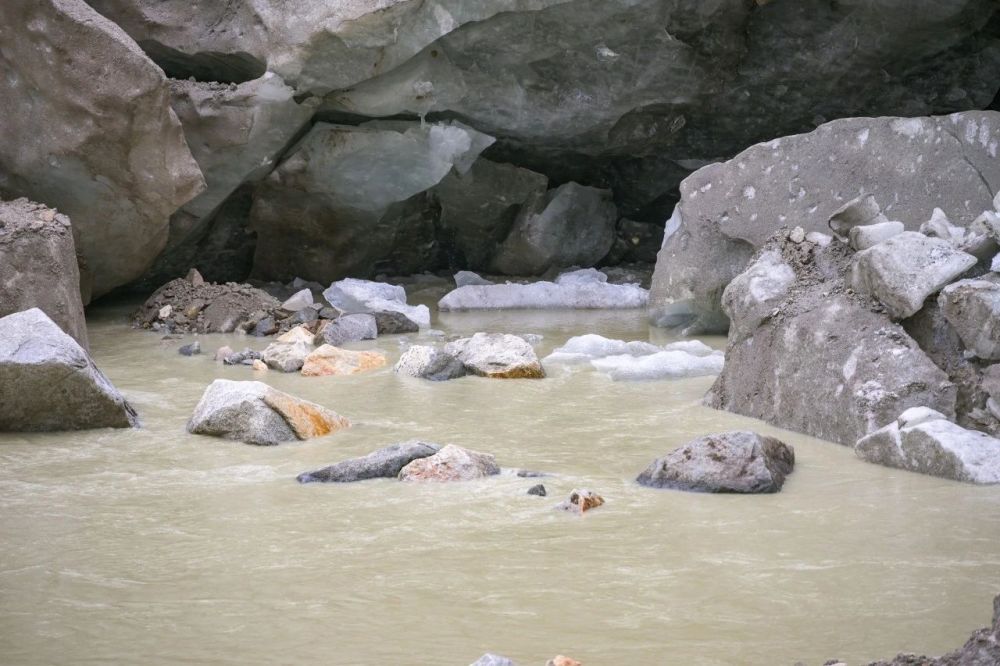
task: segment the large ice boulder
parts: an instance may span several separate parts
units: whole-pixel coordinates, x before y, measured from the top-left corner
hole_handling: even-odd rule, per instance
[[[401,286],[352,278],[346,278],[333,283],[323,293],[324,298],[334,307],[346,313],[365,313],[398,312],[422,327],[428,327],[430,323],[430,312],[428,307],[424,305],[409,306],[405,289]]]
[[[41,309],[33,308],[0,318],[0,431],[45,431],[76,430],[107,427],[123,428],[139,426],[136,413],[79,344],[62,330]]]
[[[437,303],[441,311],[525,309],[629,309],[645,307],[650,292],[635,284],[609,284],[604,273],[591,269],[566,273],[557,277],[554,282],[542,281],[525,284],[512,283],[484,285],[466,285],[449,292]]]
[[[886,426],[858,440],[855,446],[856,454],[866,461],[887,466],[955,480],[983,484],[1000,484],[1000,440],[980,432],[963,428],[951,422],[944,414],[925,407],[915,407],[905,411]]]
[[[371,277],[376,266],[402,275],[432,266],[436,253],[434,218],[429,191],[454,169],[460,173],[467,172],[481,152],[493,142],[493,138],[457,123],[372,122],[357,126],[317,123],[267,179],[256,188],[250,224],[259,236],[253,271],[260,278],[286,280],[296,275],[323,283],[351,276]]]
[[[995,158],[1000,140],[1000,112],[972,111],[942,117],[910,118],[853,118],[828,122],[810,133],[784,137],[749,147],[731,160],[703,167],[681,183],[681,200],[668,224],[651,291],[650,318],[657,325],[688,324],[693,330],[725,332],[728,322],[721,308],[721,294],[730,281],[742,272],[753,255],[780,226],[801,226],[805,232],[826,232],[829,219],[846,203],[863,194],[871,194],[882,206],[885,214],[916,231],[938,207],[957,225],[967,226],[991,205],[993,194],[1000,186],[1000,161]]]
[[[639,356],[657,353],[664,349],[646,341],[626,341],[607,338],[596,334],[586,334],[572,337],[563,344],[555,349],[542,360],[546,363],[582,364],[597,358],[619,355],[626,355]]]
[[[345,483],[380,478],[397,478],[403,468],[415,460],[428,457],[437,453],[441,446],[416,440],[412,440],[384,447],[361,457],[349,459],[321,469],[301,474],[296,479],[301,483],[321,482],[326,483]]]
[[[550,269],[581,265],[588,266],[598,263],[608,252],[614,240],[617,210],[611,199],[611,192],[570,182],[550,191],[533,205],[522,209],[509,234],[498,250],[493,262],[493,268],[498,272],[510,275],[539,275]]]
[[[849,272],[851,249],[839,240],[824,246],[802,239],[798,243],[778,233],[762,250],[763,255],[773,250],[782,256],[797,277],[786,296],[764,320],[753,309],[737,308],[729,311],[734,320],[726,353],[724,368],[704,400],[707,405],[764,420],[771,424],[847,445],[889,422],[908,407],[929,406],[951,417],[955,415],[956,387],[899,324],[874,308],[871,300],[849,290],[844,276]]]
[[[717,375],[723,370],[725,357],[722,351],[713,351],[707,355],[701,356],[680,350],[669,350],[641,356],[634,356],[629,354],[609,356],[592,360],[591,365],[597,370],[606,374],[614,381],[676,379]]]
[[[700,492],[723,493],[774,493],[780,491],[787,475],[792,472],[795,460],[793,448],[777,439],[748,431],[733,431],[700,437],[654,461],[636,478],[640,484],[646,486]]]
[[[348,420],[321,406],[295,397],[257,381],[234,381],[217,379],[207,388],[189,420],[187,428],[189,432],[236,440],[255,445],[275,445],[286,441],[303,440],[326,435],[350,426]]]
[[[0,317],[38,307],[86,350],[89,345],[80,288],[80,278],[70,218],[43,205],[22,198],[9,202],[0,201]]]
[[[60,210],[73,220],[76,247],[84,261],[85,297],[102,295],[141,276],[166,243],[170,215],[202,190],[204,181],[170,105],[170,93],[164,74],[121,29],[79,0],[6,0],[0,4],[0,112],[4,127],[0,135],[0,196],[24,196]]]

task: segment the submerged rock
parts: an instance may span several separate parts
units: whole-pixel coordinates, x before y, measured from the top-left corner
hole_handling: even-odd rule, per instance
[[[465,376],[467,372],[465,367],[461,361],[453,355],[430,346],[418,345],[412,345],[404,352],[394,367],[394,371],[399,374],[435,381],[443,381]]]
[[[854,289],[877,298],[895,319],[903,319],[911,316],[921,309],[926,298],[940,290],[978,262],[975,257],[955,249],[950,242],[935,238],[929,238],[917,232],[904,232],[858,253],[852,258],[850,282]]]
[[[480,332],[469,338],[464,338],[445,345],[444,352],[458,359],[464,366],[468,373],[484,377],[503,379],[516,378],[536,379],[545,377],[545,373],[531,345],[520,337],[507,334],[489,334]]]
[[[469,285],[457,288],[443,297],[438,304],[442,311],[522,309],[625,309],[646,307],[649,291],[635,285],[615,285],[607,283],[607,276],[598,271],[588,272],[581,276],[579,272],[562,274],[554,282],[542,281],[526,284]]]
[[[313,294],[310,288],[306,288],[297,292],[284,301],[281,306],[282,309],[289,312],[298,312],[313,305],[314,301]]]
[[[190,356],[198,355],[202,353],[200,343],[198,340],[193,342],[182,346],[177,350],[180,355],[191,357]]]
[[[296,479],[301,483],[321,482],[326,483],[333,482],[340,483],[353,482],[377,478],[396,478],[404,467],[415,460],[432,456],[441,449],[438,445],[415,440],[384,447],[362,457],[348,459],[322,469],[301,474]]]
[[[422,327],[430,327],[430,312],[428,307],[424,305],[411,306],[407,304],[407,296],[404,287],[385,283],[349,278],[332,283],[323,293],[325,299],[334,307],[346,313],[362,313],[399,312]]]
[[[469,666],[517,666],[515,662],[506,657],[490,653],[486,653]]]
[[[140,277],[166,244],[170,215],[204,189],[204,181],[170,105],[170,91],[163,73],[122,30],[80,0],[5,0],[0,6],[0,41],[4,46],[0,69],[0,114],[5,127],[0,136],[0,196],[24,196],[57,208],[72,219],[77,250],[81,256],[85,302]]]
[[[447,445],[433,455],[415,460],[403,467],[399,474],[399,479],[403,481],[464,481],[482,478],[499,474],[500,470],[495,461],[494,456],[469,450],[453,445]]]
[[[656,460],[636,478],[644,486],[699,492],[720,493],[774,493],[780,491],[787,475],[791,473],[794,465],[794,449],[776,439],[748,431],[732,431],[703,437],[692,441]]]
[[[207,388],[188,423],[187,430],[192,433],[221,437],[255,445],[275,445],[285,441],[300,440],[322,436],[350,426],[348,420],[318,405],[276,390],[261,382],[217,379]]]
[[[592,491],[587,489],[574,489],[566,500],[557,505],[555,509],[576,513],[580,515],[597,507],[602,506],[605,502],[604,498]]]
[[[955,480],[981,484],[1000,484],[1000,440],[979,432],[963,428],[949,421],[945,415],[926,407],[909,408],[888,425],[859,440],[854,447],[857,455],[866,461],[887,466]]]
[[[901,654],[890,661],[883,661],[873,662],[867,666],[994,666],[1000,663],[1000,596],[996,596],[993,602],[993,611],[992,626],[980,629],[973,633],[964,646],[938,658],[919,656],[912,654]]]
[[[108,427],[120,428],[139,427],[136,412],[97,367],[84,349],[37,307],[0,318],[0,431],[46,431],[77,430]]]
[[[666,326],[687,325],[694,332],[725,332],[729,324],[719,301],[727,284],[744,270],[752,257],[782,225],[799,225],[807,232],[827,231],[827,222],[847,202],[864,191],[886,205],[884,212],[916,231],[936,206],[959,225],[968,225],[991,204],[993,192],[1000,188],[1000,162],[990,155],[990,146],[1000,145],[1000,114],[993,111],[971,111],[948,116],[917,118],[851,118],[825,123],[811,133],[787,136],[750,147],[732,159],[701,168],[681,183],[681,200],[667,225],[650,294],[650,317],[653,324]],[[876,212],[867,216],[859,213],[849,225],[882,220]]]
[[[336,376],[357,374],[382,367],[387,363],[386,357],[381,353],[372,351],[351,351],[324,344],[312,351],[306,358],[301,370],[302,376]]]
[[[544,497],[547,496],[547,490],[543,484],[537,484],[528,489],[527,493],[528,495]]]
[[[0,201],[0,317],[38,307],[86,350],[89,345],[81,293],[80,277],[71,225],[69,218],[43,205],[22,198],[9,202]]]
[[[538,200],[537,205],[522,210],[507,238],[499,248],[493,263],[494,271],[510,275],[539,275],[551,268],[563,268],[576,265],[594,265],[606,255],[614,242],[617,211],[611,200],[611,192],[570,182],[552,190]]]

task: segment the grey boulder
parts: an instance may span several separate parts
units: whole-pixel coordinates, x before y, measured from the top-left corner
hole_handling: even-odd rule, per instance
[[[492,455],[473,451],[453,445],[447,445],[432,455],[414,460],[401,469],[398,478],[403,481],[433,481],[442,482],[474,480],[500,474],[500,469]]]
[[[829,122],[808,133],[789,136],[754,145],[728,161],[707,165],[686,178],[680,185],[681,198],[666,229],[651,288],[649,314],[654,325],[688,325],[694,331],[725,332],[728,323],[719,303],[724,289],[779,227],[800,225],[806,233],[826,231],[831,216],[865,191],[884,205],[884,212],[915,231],[936,207],[940,207],[952,222],[965,227],[992,204],[993,192],[1000,188],[1000,161],[990,155],[990,145],[1000,145],[1000,113],[993,111],[969,111],[948,116],[905,118],[851,118]]]
[[[400,312],[390,311],[372,313],[375,319],[377,332],[378,335],[384,335],[414,333],[419,332],[419,325]]]
[[[917,232],[903,232],[856,254],[851,263],[850,284],[856,291],[872,296],[881,302],[893,319],[903,319],[913,315],[922,308],[925,300],[977,264],[975,257],[956,249],[947,241],[937,238],[929,238]]]
[[[0,196],[23,196],[59,209],[73,220],[76,248],[84,260],[84,302],[140,277],[167,242],[170,215],[204,189],[204,180],[184,138],[180,123],[170,107],[170,91],[164,74],[123,31],[80,0],[6,0],[0,4],[0,116],[5,126],[0,136]]]
[[[880,223],[854,227],[850,231],[849,238],[852,248],[858,251],[862,251],[902,233],[906,230],[902,222],[894,221],[885,221]]]
[[[532,346],[521,337],[508,334],[489,334],[480,332],[469,338],[465,338],[448,343],[444,348],[444,352],[459,359],[469,373],[489,378],[545,378],[545,373]]]
[[[733,431],[698,438],[656,460],[636,478],[639,484],[650,487],[714,493],[774,493],[780,491],[787,475],[791,473],[794,466],[794,449],[779,440],[748,431]]]
[[[992,273],[982,278],[962,280],[945,287],[938,298],[944,316],[958,334],[966,348],[976,357],[986,360],[1000,360],[1000,276]]]
[[[420,345],[412,345],[404,352],[394,367],[394,371],[398,374],[435,381],[443,381],[465,376],[467,372],[462,362],[453,355],[430,346]]]
[[[86,350],[89,345],[80,288],[80,278],[71,224],[68,217],[42,205],[23,198],[8,202],[0,201],[0,317],[38,307]]]
[[[139,426],[136,413],[119,392],[96,366],[85,350],[37,307],[0,318],[0,431],[47,431],[76,430],[109,427],[124,428]]]
[[[401,470],[412,461],[434,455],[441,449],[438,445],[415,440],[391,445],[377,450],[365,456],[345,460],[328,467],[299,475],[297,479],[300,483],[323,482],[347,483],[377,478],[396,478]]]
[[[314,346],[304,341],[284,342],[279,341],[270,344],[262,353],[261,360],[271,369],[287,373],[299,371],[303,367],[306,357],[314,351]]]
[[[322,336],[325,343],[338,347],[350,342],[376,339],[378,333],[376,319],[372,314],[348,314],[331,321],[322,331]]]
[[[980,432],[963,428],[949,421],[945,415],[925,407],[907,409],[897,418],[884,427],[859,440],[854,447],[857,455],[868,462],[954,480],[982,484],[1000,484],[1000,440]]]
[[[606,255],[614,242],[617,211],[611,200],[611,192],[570,182],[550,191],[533,206],[529,206],[522,211],[506,239],[499,248],[493,263],[493,270],[510,275],[540,275],[547,270],[576,266],[592,266]]]
[[[350,426],[347,420],[317,404],[302,400],[257,381],[234,381],[217,379],[207,388],[188,422],[187,429],[190,433],[226,438],[260,446],[276,445],[287,441],[302,440],[325,435]]]
[[[731,321],[730,333],[738,338],[745,337],[758,327],[774,310],[777,305],[785,298],[796,279],[795,273],[778,251],[769,250],[761,253],[751,265],[727,285],[722,296],[722,308]]]

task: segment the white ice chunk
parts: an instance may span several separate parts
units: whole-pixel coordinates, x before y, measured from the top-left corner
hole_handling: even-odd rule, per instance
[[[544,281],[527,284],[470,285],[458,288],[445,295],[439,302],[439,308],[443,311],[522,309],[626,309],[647,307],[649,291],[635,285],[615,285],[595,280],[581,281],[576,278],[569,278],[569,283],[560,284]]]
[[[675,379],[720,374],[724,364],[724,353],[714,352],[707,356],[697,356],[681,351],[663,351],[654,354],[638,357],[627,355],[612,356],[590,361],[594,368],[609,375],[614,381],[633,380]]]
[[[331,305],[340,309],[347,313],[370,313],[391,311],[401,313],[423,328],[430,327],[430,312],[428,307],[424,305],[411,306],[406,304],[406,294],[403,287],[379,282],[349,278],[331,284],[329,288],[323,292],[324,297]]]

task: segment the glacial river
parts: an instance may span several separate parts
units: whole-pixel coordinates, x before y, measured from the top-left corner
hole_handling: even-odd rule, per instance
[[[103,306],[89,312],[94,359],[141,413],[142,430],[0,436],[0,664],[293,664],[465,666],[489,650],[530,666],[563,652],[590,666],[819,664],[835,656],[855,664],[907,650],[937,654],[958,646],[989,619],[992,597],[1000,591],[1000,489],[976,487],[865,464],[848,449],[699,406],[711,379],[618,384],[593,371],[552,371],[549,379],[504,381],[469,378],[439,384],[398,377],[390,370],[400,351],[399,336],[357,346],[387,351],[391,367],[348,378],[307,378],[270,372],[263,376],[273,386],[327,406],[353,420],[354,428],[322,439],[264,449],[185,433],[185,422],[212,378],[254,379],[251,369],[213,364],[210,353],[220,345],[265,347],[266,341],[226,336],[202,336],[205,355],[184,359],[175,350],[185,342],[127,328],[125,306]],[[780,495],[717,496],[642,489],[633,479],[652,459],[698,435],[749,427],[794,444],[798,463]],[[342,485],[298,485],[296,474],[412,437],[492,452],[502,466],[545,471],[546,498],[525,495],[536,480],[507,475],[479,482],[419,486],[384,480]],[[489,331],[543,334],[541,353],[582,332],[665,343],[668,334],[648,330],[642,312],[438,314],[433,325],[451,334]],[[551,508],[577,486],[596,490],[608,503],[580,518]]]

